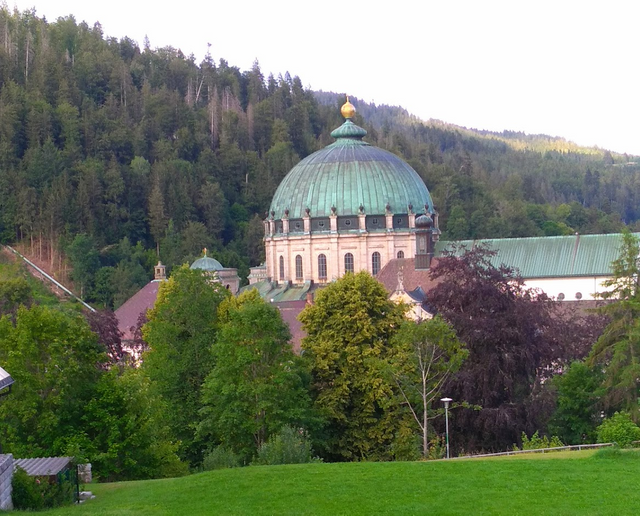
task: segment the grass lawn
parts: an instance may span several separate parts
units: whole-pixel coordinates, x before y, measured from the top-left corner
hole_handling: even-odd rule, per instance
[[[640,513],[640,454],[627,451],[612,457],[599,457],[592,452],[570,452],[486,460],[482,459],[403,463],[361,463],[247,467],[209,472],[173,479],[94,485],[89,487],[98,497],[82,505],[45,512],[46,516],[77,515],[188,515],[216,514],[227,515],[278,515],[291,514],[362,515],[385,514],[474,515],[502,514],[511,515],[634,515]]]

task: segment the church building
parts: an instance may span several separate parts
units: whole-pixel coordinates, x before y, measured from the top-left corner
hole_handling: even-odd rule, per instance
[[[331,133],[335,142],[305,158],[288,173],[276,190],[265,225],[266,262],[264,271],[252,269],[252,275],[278,286],[300,287],[321,284],[334,280],[349,272],[369,271],[374,277],[390,260],[398,258],[413,259],[419,256],[417,267],[428,268],[439,236],[438,216],[427,188],[415,170],[396,155],[363,141],[366,131],[352,122],[356,108],[348,101],[340,110],[346,122]]]

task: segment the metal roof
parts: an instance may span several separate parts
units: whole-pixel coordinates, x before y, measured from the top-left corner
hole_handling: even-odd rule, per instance
[[[452,242],[439,242],[436,247],[436,254],[441,255],[443,251],[453,243],[465,246],[468,250],[479,244],[486,244],[498,253],[490,260],[495,267],[503,264],[518,269],[523,278],[544,278],[598,276],[611,276],[611,263],[618,257],[622,241],[622,234],[617,234],[579,235],[520,238],[471,240]]]
[[[192,269],[200,269],[206,271],[220,271],[224,269],[221,263],[213,258],[209,257],[205,255],[205,256],[201,258],[194,261],[190,267]]]
[[[4,389],[4,388],[8,387],[14,383],[14,381],[10,374],[5,370],[1,367],[0,368],[0,390]]]
[[[432,199],[423,181],[414,169],[396,155],[362,141],[363,130],[348,120],[332,133],[338,141],[310,155],[297,164],[282,180],[273,198],[270,209],[276,219],[282,218],[288,208],[290,220],[306,216],[305,209],[309,208],[311,217],[329,217],[334,206],[338,216],[359,214],[361,205],[367,215],[384,215],[388,203],[393,213],[407,213],[410,203],[416,213],[423,213],[425,205],[433,212]]]
[[[70,463],[73,459],[73,457],[49,457],[45,458],[16,459],[14,462],[14,467],[21,467],[29,476],[42,476],[55,475],[68,468]]]

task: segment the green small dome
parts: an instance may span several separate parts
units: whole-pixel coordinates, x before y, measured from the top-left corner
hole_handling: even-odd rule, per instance
[[[216,260],[205,255],[204,257],[194,261],[190,268],[191,269],[199,269],[208,272],[215,271],[219,271],[225,268]]]
[[[388,204],[392,213],[408,213],[410,204],[417,213],[422,213],[427,205],[429,211],[433,211],[432,199],[423,181],[412,167],[396,155],[362,141],[367,132],[347,119],[344,124],[331,133],[336,142],[310,155],[298,163],[283,179],[276,191],[269,211],[275,219],[283,218],[288,208],[288,219],[303,218],[307,207],[311,217],[329,217],[334,206],[338,216],[361,214],[361,205],[367,215],[384,215]]]

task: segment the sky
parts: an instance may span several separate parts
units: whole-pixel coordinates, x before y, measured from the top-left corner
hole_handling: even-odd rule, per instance
[[[621,153],[640,155],[640,40],[637,35],[640,3],[632,0],[509,0],[398,0],[388,1],[364,0],[310,2],[283,0],[149,2],[138,0],[111,0],[107,3],[84,0],[0,0],[20,10],[35,7],[36,13],[50,21],[72,14],[78,22],[85,21],[91,26],[99,20],[105,36],[120,38],[127,36],[141,44],[147,35],[152,48],[172,46],[201,61],[209,46],[213,59],[224,58],[231,65],[247,71],[257,58],[264,76],[288,72],[301,78],[303,84],[315,90],[343,92],[369,102],[401,106],[424,120],[436,119],[470,128],[498,131],[509,130],[563,137],[584,146],[596,146]]]

